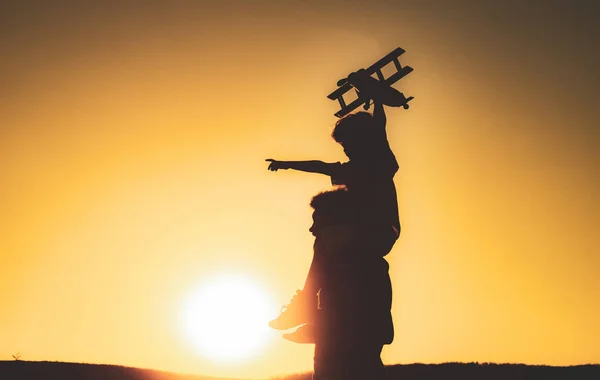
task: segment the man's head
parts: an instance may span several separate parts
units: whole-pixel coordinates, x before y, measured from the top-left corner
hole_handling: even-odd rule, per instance
[[[310,206],[314,209],[313,216],[313,223],[309,230],[315,236],[320,232],[322,228],[337,225],[343,225],[352,224],[356,215],[354,212],[353,203],[351,199],[351,195],[345,187],[339,187],[332,190],[325,191],[318,194],[311,199]]]
[[[374,129],[372,125],[373,121],[372,115],[367,112],[362,111],[350,114],[338,120],[335,125],[332,134],[332,138],[342,146],[346,155],[351,159],[359,158],[366,153],[370,146],[373,136]]]

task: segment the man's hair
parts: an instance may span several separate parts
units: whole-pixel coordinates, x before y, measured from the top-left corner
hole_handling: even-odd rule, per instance
[[[347,115],[337,121],[331,135],[335,141],[343,145],[345,141],[351,140],[362,139],[369,136],[373,130],[371,126],[373,119],[372,115],[369,112],[361,111]]]
[[[324,191],[314,196],[309,204],[314,210],[326,216],[330,220],[338,222],[350,221],[355,216],[353,207],[354,203],[351,199],[351,195],[345,186],[340,186],[330,190]]]

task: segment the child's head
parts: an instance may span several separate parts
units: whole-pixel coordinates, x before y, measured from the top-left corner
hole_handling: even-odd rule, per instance
[[[359,158],[363,155],[367,154],[373,135],[374,130],[372,126],[373,118],[371,114],[367,112],[362,111],[350,114],[338,120],[335,125],[332,134],[332,138],[342,146],[346,155],[351,159]]]
[[[352,223],[356,214],[353,211],[354,202],[350,199],[350,194],[345,187],[338,187],[334,189],[322,192],[312,198],[310,205],[314,210],[313,215],[313,223],[309,230],[316,236],[323,228],[338,225],[347,225]]]

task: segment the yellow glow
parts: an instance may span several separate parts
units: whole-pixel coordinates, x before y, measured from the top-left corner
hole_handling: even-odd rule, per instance
[[[286,342],[277,332],[260,332],[302,285],[311,262],[312,248],[310,197],[331,185],[327,177],[288,171],[268,172],[264,159],[345,161],[342,149],[329,137],[339,105],[326,98],[338,79],[399,47],[407,50],[400,61],[416,70],[394,86],[415,98],[409,110],[388,109],[388,139],[401,167],[395,177],[403,233],[388,258],[393,286],[393,314],[397,339],[383,350],[385,363],[467,361],[563,365],[600,362],[600,237],[600,130],[597,81],[598,53],[592,38],[600,25],[588,11],[589,23],[569,24],[584,7],[530,7],[507,7],[501,2],[432,2],[376,1],[372,3],[333,0],[306,2],[232,0],[220,2],[145,2],[143,9],[120,2],[70,2],[68,9],[53,2],[0,2],[0,352],[0,360],[11,360],[10,354],[21,351],[24,360],[113,364],[230,378],[265,378],[312,369],[313,347]],[[199,295],[224,281],[220,295],[233,298],[207,313],[202,311],[215,299]],[[243,282],[259,297],[248,306],[235,288]],[[232,336],[245,347],[233,356],[221,355]],[[242,319],[217,327],[215,312]],[[210,323],[186,325],[186,319],[206,319]]]
[[[273,308],[265,292],[250,279],[242,276],[228,274],[206,279],[201,286],[194,290],[184,309],[184,334],[200,354],[212,360],[223,362],[247,360],[259,354],[272,334],[267,325],[268,320],[272,313]]]

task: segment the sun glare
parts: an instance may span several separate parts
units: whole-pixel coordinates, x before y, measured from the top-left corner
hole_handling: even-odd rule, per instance
[[[185,335],[201,355],[216,361],[223,361],[230,362],[248,359],[260,352],[260,348],[264,347],[272,333],[267,324],[272,317],[273,308],[264,290],[249,278],[237,275],[221,275],[206,280],[201,286],[194,291],[185,307]]]

